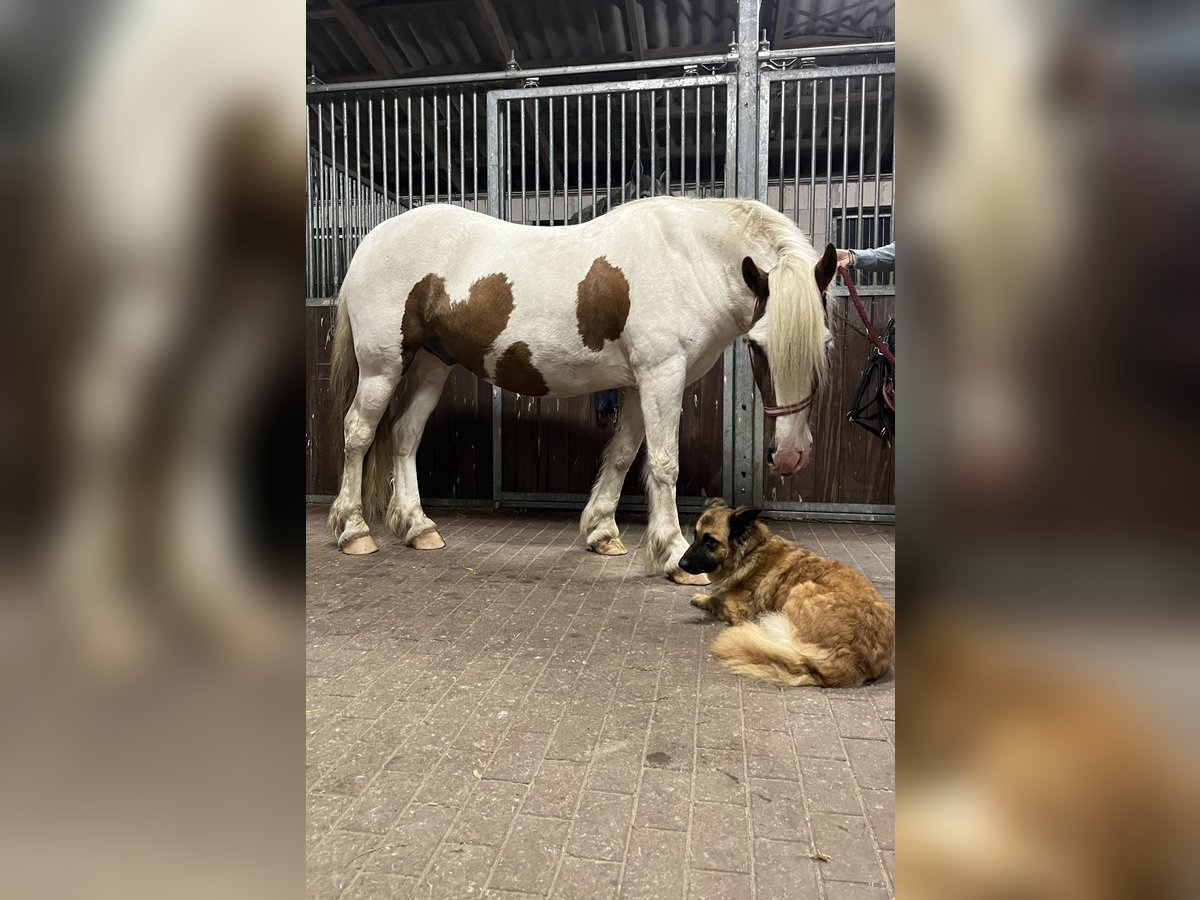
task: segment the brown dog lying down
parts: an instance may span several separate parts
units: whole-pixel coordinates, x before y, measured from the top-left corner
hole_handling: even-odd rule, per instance
[[[691,604],[733,625],[718,635],[709,649],[722,663],[735,672],[766,681],[795,685],[850,687],[881,676],[890,668],[895,642],[895,610],[862,574],[839,562],[823,558],[774,534],[759,520],[759,508],[730,509],[720,498],[711,500],[697,522],[695,540],[679,562],[684,572],[709,575],[715,588],[711,595],[695,594]]]

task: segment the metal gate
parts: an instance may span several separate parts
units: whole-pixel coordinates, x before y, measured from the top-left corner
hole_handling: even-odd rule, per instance
[[[804,67],[762,70],[759,76],[756,197],[795,220],[819,249],[829,241],[842,248],[875,247],[892,240],[892,215],[894,208],[894,63],[835,67]],[[765,421],[761,403],[755,399],[753,503],[775,511],[865,519],[891,518],[895,503],[865,502],[889,493],[894,479],[894,451],[874,436],[845,419],[870,348],[839,277],[831,289],[829,313],[836,346],[828,381],[819,392],[811,419],[814,461],[797,475],[787,479],[769,475],[765,455]],[[891,276],[858,276],[859,292],[879,332],[894,308],[894,284]]]
[[[703,57],[681,77],[544,85],[531,78],[520,88],[424,80],[367,88],[310,87],[308,221],[309,366],[308,415],[309,495],[331,491],[340,459],[340,423],[325,394],[332,303],[349,260],[364,235],[382,219],[430,202],[449,202],[529,225],[569,224],[590,219],[627,200],[653,195],[754,196],[795,219],[817,245],[874,246],[892,239],[894,64],[810,68],[794,57],[775,70],[777,52],[760,51],[758,74],[724,70],[732,60]],[[787,482],[767,475],[763,414],[739,346],[685,393],[681,437],[679,505],[686,510],[717,493],[788,515],[883,520],[894,514],[892,452],[843,417],[868,348],[839,301],[830,305],[839,355],[812,419],[816,461]],[[507,394],[457,367],[427,428],[417,463],[423,491],[432,504],[494,502],[499,504],[580,507],[585,501],[609,432],[594,425],[589,397],[555,401]],[[891,313],[895,291],[889,279],[869,281],[860,290],[878,327]],[[640,506],[640,464],[634,463],[627,486],[629,506]],[[631,76],[618,65],[602,64],[554,73],[601,71]]]
[[[509,221],[533,225],[571,224],[591,219],[620,204],[644,196],[731,196],[736,165],[736,76],[695,74],[684,77],[574,85],[534,86],[490,92],[487,99],[488,213]],[[590,397],[555,400],[516,396],[493,387],[493,446],[502,449],[492,457],[495,500],[504,503],[537,502],[578,506],[585,503],[608,432],[599,433],[583,447],[569,448],[550,436],[593,428]],[[733,350],[728,348],[721,363],[685,391],[680,431],[680,503],[686,507],[700,505],[706,496],[731,495],[732,379],[726,378]],[[627,481],[627,494],[640,495],[640,466],[636,462]],[[581,473],[570,471],[579,455]]]

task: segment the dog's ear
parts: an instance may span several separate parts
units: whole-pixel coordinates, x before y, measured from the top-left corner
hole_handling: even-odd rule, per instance
[[[726,508],[727,505],[723,497],[718,496],[716,497],[712,497],[707,499],[704,506],[705,509],[722,508]]]
[[[736,543],[747,534],[762,512],[761,508],[753,507],[740,507],[733,512],[729,522],[729,538],[731,543]]]

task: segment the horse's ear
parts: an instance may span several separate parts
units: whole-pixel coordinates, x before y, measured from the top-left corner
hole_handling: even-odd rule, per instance
[[[742,273],[744,281],[756,297],[764,298],[768,296],[768,275],[759,268],[752,258],[746,256],[742,264]]]
[[[824,292],[829,285],[837,271],[837,252],[834,244],[829,242],[821,258],[815,266],[814,272],[819,291]]]

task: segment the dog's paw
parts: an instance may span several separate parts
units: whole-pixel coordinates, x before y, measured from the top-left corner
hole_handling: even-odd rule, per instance
[[[701,610],[708,611],[708,605],[711,598],[708,594],[698,593],[693,595],[690,601],[690,605]]]

